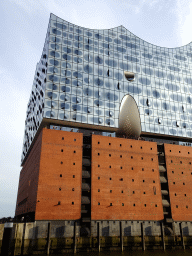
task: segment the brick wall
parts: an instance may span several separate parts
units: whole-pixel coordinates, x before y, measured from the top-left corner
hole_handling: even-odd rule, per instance
[[[35,217],[36,220],[79,219],[81,216],[81,194],[82,172],[82,149],[83,137],[81,133],[76,133],[56,130],[44,129],[43,131],[42,142],[41,157],[39,177],[37,199],[37,203]]]
[[[92,181],[91,198],[91,219],[94,220],[104,219],[115,220],[159,220],[163,219],[163,213],[161,193],[159,174],[157,150],[157,144],[153,142],[149,142],[119,138],[107,137],[92,135],[92,164],[91,177]]]
[[[175,145],[168,144],[164,144],[165,150],[165,155],[167,172],[170,198],[172,217],[174,221],[192,221],[192,193],[191,189],[192,179],[192,149],[191,147]]]
[[[58,220],[56,219],[68,220],[79,219],[81,216],[81,194],[82,172],[82,152],[83,134],[70,132],[46,129],[43,129],[42,133],[40,134],[31,151],[21,171],[18,192],[16,215],[18,215],[30,212],[35,212],[35,220]]]
[[[41,146],[42,138],[42,134],[41,132],[33,147],[20,173],[20,176],[18,190],[17,201],[15,214],[16,216],[22,214],[29,212],[35,212],[36,206],[37,188],[38,182],[38,178],[40,162]]]

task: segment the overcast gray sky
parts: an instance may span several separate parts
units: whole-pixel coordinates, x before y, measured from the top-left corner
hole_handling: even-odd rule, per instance
[[[122,25],[139,37],[151,43],[158,45],[172,48],[188,44],[192,39],[191,25],[192,23],[192,0],[85,0],[0,0],[0,7],[0,87],[1,91],[0,96],[0,113],[1,118],[0,129],[0,217],[14,216],[20,169],[20,159],[22,147],[26,109],[33,81],[36,65],[40,58],[43,47],[50,14],[51,12],[63,19],[77,25],[94,29],[106,29]]]

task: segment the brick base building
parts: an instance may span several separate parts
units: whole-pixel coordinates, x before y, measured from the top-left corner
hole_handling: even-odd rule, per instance
[[[118,230],[118,222],[123,221],[125,227],[131,223],[138,223],[147,221],[148,225],[153,226],[153,231],[162,221],[168,228],[172,228],[173,223],[180,221],[192,221],[191,205],[192,201],[190,186],[192,178],[192,148],[168,143],[164,144],[145,140],[139,140],[73,132],[43,128],[35,142],[21,170],[15,215],[18,221],[23,218],[27,221],[69,221],[77,221],[81,227],[85,228],[88,234],[96,232],[96,223],[101,222],[104,230],[109,229],[110,223],[116,225],[113,230]]]

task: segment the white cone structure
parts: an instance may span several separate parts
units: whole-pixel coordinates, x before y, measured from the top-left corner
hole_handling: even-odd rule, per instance
[[[129,95],[125,95],[122,100],[121,103],[120,107],[119,120],[119,128],[117,134],[118,135],[128,137],[139,137],[141,133],[141,127],[140,116],[138,108],[136,102],[133,97]]]

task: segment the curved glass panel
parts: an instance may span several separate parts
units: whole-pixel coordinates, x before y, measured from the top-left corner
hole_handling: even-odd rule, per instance
[[[25,130],[22,159],[25,157],[43,118],[58,119],[62,121],[80,122],[108,127],[118,128],[119,109],[122,98],[129,93],[135,100],[141,115],[141,126],[143,132],[156,132],[168,135],[191,137],[192,118],[186,115],[191,112],[192,98],[192,42],[184,46],[171,49],[169,48],[156,46],[142,40],[122,26],[115,28],[103,30],[98,30],[83,28],[67,22],[51,14],[49,25],[41,58],[36,69],[32,90],[27,108],[26,125]],[[125,78],[124,73],[126,71],[134,74],[134,80],[130,81]],[[176,126],[176,121],[179,126]]]

